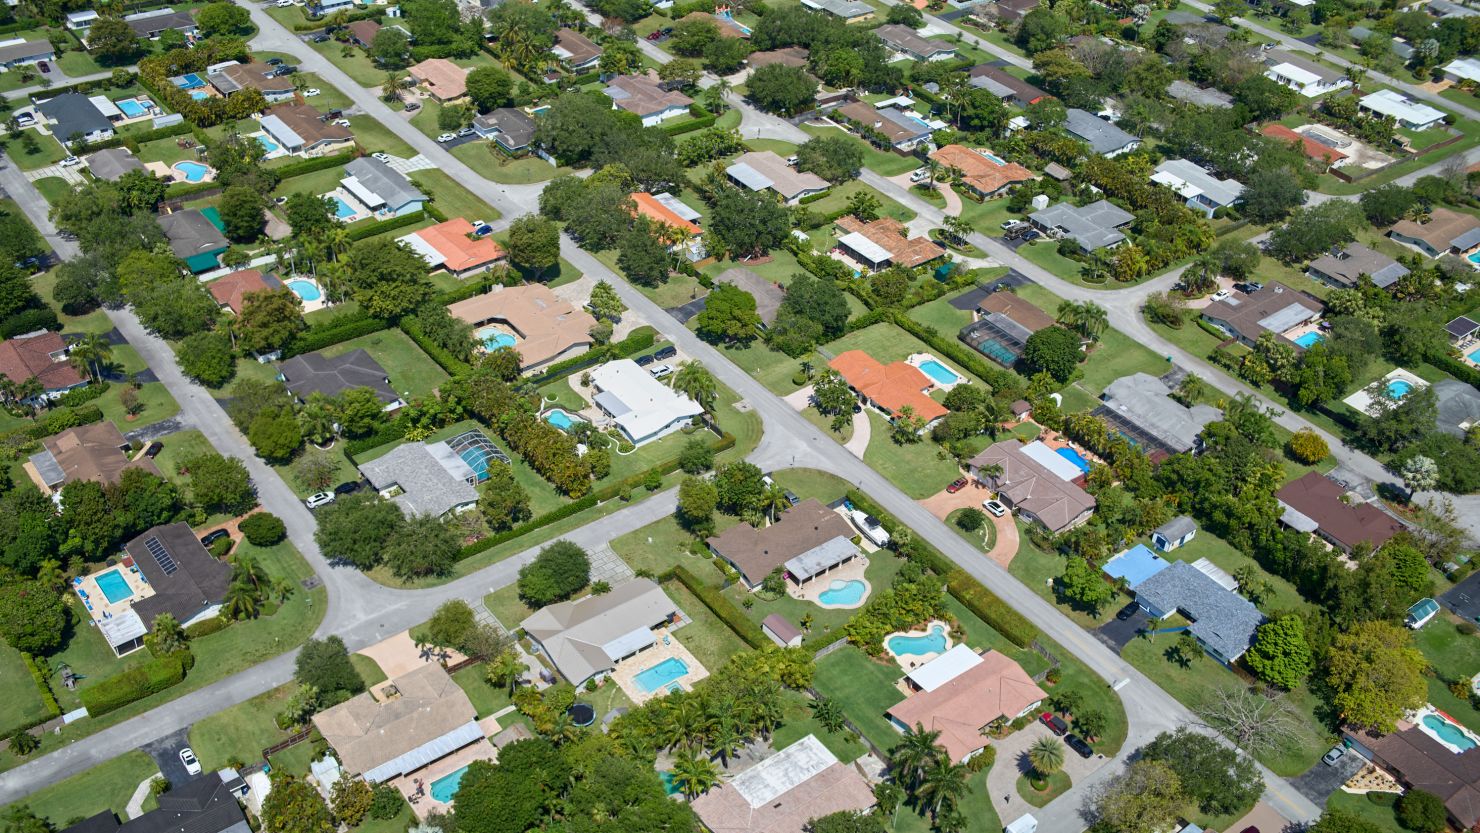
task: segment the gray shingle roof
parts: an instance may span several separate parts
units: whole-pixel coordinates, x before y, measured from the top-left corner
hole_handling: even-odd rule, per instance
[[[187,259],[196,255],[224,249],[229,245],[223,234],[199,209],[185,209],[168,214],[160,215],[157,219],[175,255],[183,259]]]
[[[1174,518],[1156,529],[1154,533],[1170,541],[1176,541],[1190,533],[1195,532],[1197,528],[1196,523],[1190,516],[1184,515]]]
[[[64,141],[75,135],[85,136],[93,132],[112,130],[112,124],[86,96],[76,93],[65,93],[39,103],[37,107],[49,120],[55,123],[51,129],[55,136]]]
[[[1091,149],[1098,154],[1110,154],[1140,140],[1114,125],[1084,110],[1070,107],[1066,112],[1064,127],[1068,132],[1090,145]]]
[[[1227,590],[1210,577],[1184,561],[1177,561],[1144,581],[1135,590],[1138,601],[1162,611],[1180,611],[1194,622],[1189,629],[1200,641],[1230,661],[1242,655],[1252,643],[1256,630],[1266,619],[1251,602],[1235,593]]]
[[[95,177],[108,181],[116,181],[126,173],[136,170],[145,170],[145,166],[126,148],[108,148],[88,155],[83,159]]]
[[[281,363],[278,370],[290,392],[303,401],[316,392],[332,397],[354,388],[367,387],[375,392],[378,399],[388,404],[399,401],[400,397],[387,381],[387,372],[361,347],[339,356],[329,357],[317,352],[292,357]]]
[[[1409,273],[1408,269],[1392,258],[1358,243],[1352,242],[1340,251],[1323,255],[1310,263],[1308,268],[1345,285],[1355,286],[1360,275],[1366,273],[1377,287],[1386,288]]]
[[[0,47],[0,65],[16,61],[34,59],[44,59],[54,54],[55,50],[47,40],[31,40]]]
[[[1201,106],[1227,109],[1232,107],[1234,103],[1232,97],[1227,94],[1212,88],[1202,88],[1185,80],[1179,79],[1170,83],[1167,88],[1167,94],[1176,99]]]
[[[1126,238],[1117,227],[1130,223],[1135,216],[1104,200],[1100,200],[1087,206],[1078,207],[1064,201],[1029,215],[1032,222],[1047,229],[1061,229],[1069,237],[1079,243],[1083,250],[1090,251],[1119,243]]]
[[[360,466],[360,471],[378,491],[398,485],[403,492],[391,499],[408,515],[427,515],[439,517],[454,509],[478,501],[478,492],[470,480],[476,477],[471,467],[443,443],[426,444],[409,443],[400,446],[383,456]]]
[[[1434,384],[1437,401],[1437,424],[1440,430],[1462,438],[1468,432],[1466,426],[1480,424],[1480,392],[1470,385],[1456,380],[1447,379]]]
[[[1221,418],[1221,410],[1207,405],[1196,405],[1189,409],[1170,398],[1171,389],[1159,379],[1144,373],[1137,373],[1114,380],[1106,388],[1103,395],[1104,403],[1094,414],[1129,423],[1136,428],[1137,439],[1143,441],[1148,437],[1171,453],[1187,452],[1195,447],[1198,436],[1206,425]]]
[[[418,200],[424,201],[428,198],[411,184],[406,177],[379,160],[367,155],[353,160],[345,166],[345,175],[354,177],[358,182],[384,200],[388,206],[396,207]]]

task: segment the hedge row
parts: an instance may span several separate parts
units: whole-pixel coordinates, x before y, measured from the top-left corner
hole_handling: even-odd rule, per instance
[[[1026,648],[1039,636],[1039,631],[1031,622],[937,550],[916,535],[913,539],[918,554],[926,560],[933,571],[945,578],[948,592],[970,611],[1015,644]],[[858,491],[850,489],[846,495],[850,503],[880,520],[881,524],[893,535],[903,526],[872,500]]]
[[[1209,334],[1222,341],[1226,341],[1229,337],[1226,332],[1209,322],[1203,319],[1199,316],[1195,321],[1199,327]]]
[[[93,382],[81,388],[76,388],[65,393],[56,400],[57,405],[65,407],[78,407],[101,397],[109,390],[110,386],[107,381]]]
[[[313,326],[296,336],[288,347],[283,350],[283,358],[289,358],[293,356],[320,350],[333,345],[382,330],[389,326],[388,322],[361,312],[356,314],[344,315],[331,319],[326,323]]]
[[[895,311],[889,316],[894,324],[917,338],[985,381],[995,390],[1016,389],[1021,387],[1020,377],[1010,371],[990,365],[978,354],[956,341],[942,336],[935,328],[919,323],[902,312]]]
[[[664,132],[671,136],[676,136],[712,126],[716,121],[718,117],[697,103],[692,103],[689,109],[691,120],[663,127]]]
[[[356,22],[360,20],[372,19],[377,20],[383,17],[386,13],[386,7],[374,7],[368,10],[350,13],[345,19],[346,23]],[[327,28],[324,18],[304,23],[297,23],[292,26],[293,31],[299,33],[312,32]]]
[[[375,432],[366,436],[350,440],[345,444],[345,453],[352,459],[369,451],[384,445],[402,440],[405,434],[405,427],[396,421],[381,425]]]
[[[355,150],[351,149],[340,153],[312,158],[302,159],[282,166],[272,171],[285,180],[294,177],[347,164],[360,154]]]
[[[426,337],[412,319],[408,317],[403,319],[399,322],[401,330],[409,337],[434,361],[451,376],[456,376],[466,372],[470,369],[470,364],[458,358],[443,347]]]
[[[672,571],[674,577],[705,605],[714,614],[752,648],[761,649],[772,644],[759,627],[717,589],[701,581],[682,566],[675,566]]]
[[[191,639],[202,637],[219,632],[232,624],[231,620],[216,616],[191,624],[184,629],[186,636]]]
[[[136,153],[140,151],[140,145],[156,140],[185,135],[193,133],[193,125],[183,121],[179,123],[139,133],[116,135],[106,140],[87,144],[87,150],[92,151],[123,146]]]
[[[1458,379],[1480,389],[1480,371],[1456,359],[1445,352],[1436,351],[1427,357],[1429,362]]]
[[[426,204],[423,210],[381,221],[366,224],[358,223],[348,231],[347,236],[352,243],[380,234],[415,224],[431,216],[430,205]]]
[[[40,28],[46,25],[46,21],[36,18],[20,18],[0,27],[0,34],[10,34],[31,29]]]
[[[106,679],[81,691],[81,701],[91,717],[98,717],[134,702],[165,690],[184,681],[188,664],[193,664],[193,658],[188,651],[183,651],[154,659],[143,665]]]
[[[0,435],[0,444],[11,445],[17,453],[29,446],[29,442],[17,444],[13,444],[10,438],[21,437],[33,442],[71,428],[100,421],[104,418],[98,405],[89,404],[69,409],[56,409],[49,411],[43,419]]]
[[[22,652],[21,657],[37,688],[44,706],[48,713],[47,720],[61,715],[61,709],[45,676],[41,671],[31,654]]]
[[[645,325],[635,329],[622,341],[593,349],[583,354],[556,363],[548,367],[543,373],[527,380],[532,384],[538,387],[567,376],[578,370],[597,364],[606,359],[630,357],[652,347],[656,340],[656,330],[650,326]]]

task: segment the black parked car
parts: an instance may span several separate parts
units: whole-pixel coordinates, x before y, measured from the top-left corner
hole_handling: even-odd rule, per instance
[[[224,529],[218,529],[204,536],[200,539],[203,546],[208,548],[217,541],[223,538],[229,537],[229,532]]]
[[[665,360],[675,357],[677,352],[676,347],[669,345],[661,348],[652,355],[657,360]]]
[[[281,66],[284,62],[282,58],[274,57],[266,60],[265,63],[270,66]]]
[[[164,447],[163,443],[157,441],[152,443],[151,443],[145,452],[145,456],[151,459],[155,458],[160,454]]]
[[[1078,736],[1072,733],[1068,733],[1064,739],[1065,743],[1073,750],[1083,758],[1087,759],[1093,756],[1094,752],[1086,742]]]
[[[361,481],[351,481],[339,485],[335,487],[334,492],[337,495],[347,495],[352,494],[358,491],[363,487]]]
[[[639,366],[646,366],[653,363],[655,359],[654,355],[649,354],[649,355],[640,356],[634,362]]]
[[[1124,621],[1132,617],[1139,610],[1139,606],[1136,602],[1131,602],[1117,612],[1116,616],[1117,620]]]

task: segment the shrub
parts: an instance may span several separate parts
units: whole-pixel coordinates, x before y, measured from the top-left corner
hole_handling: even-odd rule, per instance
[[[213,634],[222,630],[232,624],[232,620],[216,616],[190,625],[185,628],[186,638],[193,639]]]
[[[233,539],[229,535],[219,538],[212,542],[208,550],[212,556],[218,559],[223,557],[230,552],[234,543]]]
[[[1313,430],[1306,428],[1295,433],[1288,442],[1287,450],[1293,459],[1308,465],[1314,464],[1325,458],[1329,453],[1328,444],[1317,434]]]
[[[91,716],[97,717],[149,696],[165,690],[183,681],[188,664],[193,664],[193,658],[187,650],[151,660],[145,664],[106,679],[89,688],[83,689],[80,698]]]
[[[1437,795],[1420,789],[1411,789],[1403,794],[1397,803],[1397,815],[1400,822],[1404,827],[1417,833],[1438,833],[1447,827],[1447,811],[1443,802]]]
[[[773,644],[753,621],[737,608],[717,589],[693,576],[685,567],[679,566],[674,568],[673,575],[682,584],[744,641],[752,648],[760,649]],[[715,563],[723,563],[716,559]]]
[[[397,817],[405,805],[405,801],[401,793],[393,787],[387,784],[381,784],[374,788],[369,814],[371,818],[379,820],[388,820]]]
[[[256,512],[241,521],[239,525],[239,529],[249,542],[255,546],[271,546],[280,542],[286,537],[286,529],[282,520],[275,515],[265,512]]]
[[[518,580],[519,596],[533,607],[539,608],[568,598],[589,582],[590,558],[581,547],[564,540],[554,542],[541,550],[534,560],[520,570]]]

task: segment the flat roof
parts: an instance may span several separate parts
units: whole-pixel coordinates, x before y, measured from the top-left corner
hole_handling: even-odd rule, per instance
[[[1104,573],[1112,578],[1125,580],[1128,587],[1133,590],[1143,582],[1169,566],[1168,562],[1143,544],[1138,544],[1117,554],[1104,564],[1102,569]]]
[[[958,643],[946,652],[907,673],[907,677],[919,688],[928,692],[936,689],[982,663],[981,655],[964,643]]]
[[[1071,462],[1041,441],[1034,440],[1023,447],[1023,453],[1047,469],[1061,480],[1072,481],[1085,474],[1077,465]]]

